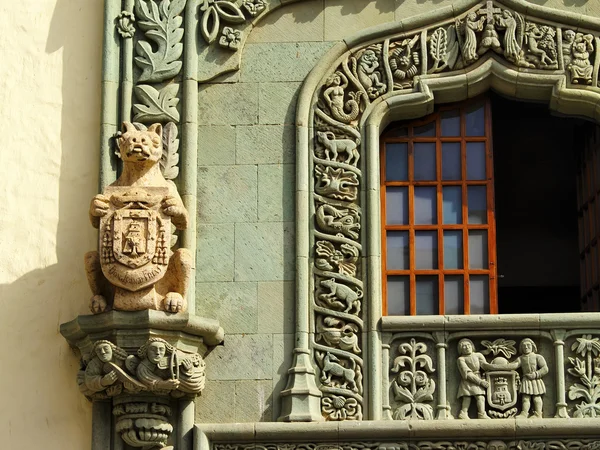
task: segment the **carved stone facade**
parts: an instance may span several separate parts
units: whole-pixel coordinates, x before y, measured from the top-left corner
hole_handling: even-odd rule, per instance
[[[317,332],[312,346],[318,371],[321,373],[322,413],[326,420],[353,419],[354,415],[331,413],[332,395],[357,402],[356,410],[364,408],[363,389],[348,390],[349,381],[360,383],[364,378],[364,311],[377,306],[371,300],[381,292],[366,286],[365,258],[380,251],[375,247],[364,248],[374,240],[362,233],[370,224],[365,225],[364,197],[358,194],[379,188],[366,183],[364,168],[376,159],[363,153],[376,151],[365,135],[369,118],[377,108],[383,111],[385,102],[406,100],[408,113],[418,101],[411,99],[408,92],[430,95],[428,86],[442,86],[446,79],[456,89],[470,77],[458,82],[458,73],[481,73],[484,64],[498,63],[509,71],[531,76],[531,80],[548,79],[548,83],[555,84],[564,92],[599,83],[592,69],[596,60],[594,33],[574,32],[572,27],[525,14],[494,1],[488,0],[474,5],[453,18],[423,27],[419,32],[406,29],[402,33],[377,40],[369,39],[366,46],[358,45],[340,57],[341,62],[323,73],[323,78],[313,86],[318,95],[312,106],[313,135],[309,135],[309,163],[313,169],[311,210],[315,211],[313,235],[315,260],[312,268],[312,319]],[[533,350],[511,362],[504,360],[485,361],[481,353],[474,352],[459,358],[464,378],[461,397],[465,407],[454,416],[467,419],[471,398],[478,406],[477,418],[510,417],[516,415],[540,417],[545,388],[543,378],[548,372],[542,357]],[[421,418],[432,418],[429,402],[435,388],[428,371],[413,375],[421,384],[408,380],[410,371],[393,379],[394,397],[399,405],[392,414],[404,419],[406,414]],[[336,325],[338,338],[327,340],[321,332],[327,323]],[[531,366],[539,379],[529,380],[530,372],[522,372],[518,382],[515,367]],[[511,401],[493,400],[489,389],[500,391],[506,389]],[[446,403],[445,398],[438,406],[438,417],[446,417]],[[336,356],[336,372],[331,376],[329,354]],[[371,286],[378,286],[377,274],[373,272],[369,274]],[[480,364],[492,364],[495,370],[481,371]],[[353,345],[342,348],[342,335]],[[420,348],[428,343],[405,343]],[[576,395],[588,396],[580,389]],[[565,416],[561,405],[559,416]]]
[[[439,419],[461,419],[454,423],[473,434],[478,430],[467,419],[486,419],[488,433],[480,440],[437,437],[339,441],[339,436],[309,442],[253,441],[243,426],[211,447],[218,450],[267,449],[343,449],[596,450],[599,441],[581,438],[570,440],[554,425],[552,439],[516,439],[517,433],[494,433],[513,419],[590,418],[600,413],[600,333],[590,319],[568,319],[528,317],[507,332],[491,318],[456,324],[444,316],[422,321],[381,318],[378,171],[378,135],[390,120],[424,115],[437,102],[460,100],[492,88],[524,99],[549,101],[556,111],[594,117],[600,100],[598,77],[600,27],[569,16],[563,22],[513,1],[466,1],[427,20],[394,24],[371,30],[332,49],[308,77],[300,93],[296,117],[296,267],[296,324],[292,363],[282,395],[281,421],[351,422],[385,419],[397,427]],[[207,353],[223,341],[223,331],[215,321],[194,316],[196,295],[185,296],[195,282],[196,236],[197,222],[210,198],[198,202],[198,85],[221,75],[216,90],[236,83],[225,74],[238,68],[249,32],[262,17],[280,5],[264,0],[124,0],[106,16],[119,41],[109,54],[118,54],[117,89],[103,92],[105,101],[118,107],[104,109],[101,193],[92,200],[90,218],[99,231],[99,249],[86,257],[94,317],[83,316],[63,326],[62,333],[82,353],[82,368],[76,379],[80,390],[98,408],[109,405],[115,422],[104,427],[133,448],[160,448],[177,441],[182,450],[191,450],[194,407],[185,408],[204,388]],[[247,352],[244,328],[237,343],[225,348],[221,363],[235,374],[241,364],[233,355]],[[219,397],[241,388],[249,376],[226,374]],[[235,234],[233,246],[238,251],[245,236],[238,224],[219,217],[214,223]],[[234,124],[237,142],[256,118]],[[257,193],[254,203],[265,205],[275,189]],[[114,141],[124,165],[120,176],[114,166]],[[244,277],[235,265],[221,283]],[[215,287],[214,303],[233,301]],[[241,316],[246,304],[221,307]],[[272,355],[278,350],[273,338],[263,350]],[[207,450],[206,442],[199,438],[192,445]],[[270,365],[271,375],[289,367]],[[227,182],[236,183],[236,175],[226,174]],[[227,128],[218,119],[208,125]],[[117,123],[125,124],[121,134],[116,134]],[[248,290],[267,289],[255,283]],[[247,323],[259,321],[249,313]],[[217,213],[226,201],[219,198]]]

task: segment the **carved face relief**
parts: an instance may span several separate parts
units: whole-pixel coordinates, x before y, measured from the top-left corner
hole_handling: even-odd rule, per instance
[[[158,364],[164,356],[166,352],[166,347],[164,343],[158,342],[152,342],[148,347],[147,352],[147,356],[148,360],[155,364]]]
[[[505,442],[498,440],[493,440],[488,443],[487,450],[507,450],[507,446]]]
[[[473,351],[473,347],[471,341],[467,339],[466,339],[459,341],[459,350],[461,355],[470,355]]]
[[[131,123],[123,122],[123,134],[118,140],[118,144],[122,160],[127,162],[140,163],[150,162],[155,163],[159,161],[162,155],[162,127],[159,123],[151,126],[145,131],[137,130]]]
[[[111,346],[108,344],[102,344],[97,346],[96,350],[96,354],[100,361],[104,362],[108,362],[112,360],[113,353],[112,350]]]

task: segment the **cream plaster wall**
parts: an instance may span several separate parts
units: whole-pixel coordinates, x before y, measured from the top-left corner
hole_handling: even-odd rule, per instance
[[[85,312],[89,295],[82,263],[84,251],[94,248],[95,234],[87,219],[88,202],[97,190],[102,23],[103,0],[7,0],[0,2],[0,99],[2,148],[0,158],[0,334],[2,345],[0,352],[0,433],[3,447],[18,450],[79,450],[89,448],[91,437],[91,404],[78,392],[75,381],[79,361],[59,333],[59,324]]]

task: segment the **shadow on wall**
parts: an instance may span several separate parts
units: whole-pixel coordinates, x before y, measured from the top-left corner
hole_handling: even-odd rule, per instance
[[[48,164],[48,174],[60,163],[57,193],[48,186],[38,185],[36,191],[29,189],[20,206],[31,211],[34,221],[42,222],[44,217],[58,218],[55,237],[51,222],[39,230],[40,235],[49,234],[47,241],[56,243],[56,248],[36,248],[38,269],[29,272],[10,283],[0,285],[0,297],[3,307],[2,338],[4,353],[1,361],[10,361],[10,369],[1,371],[2,383],[7,389],[3,398],[8,402],[0,415],[4,428],[5,446],[12,448],[39,448],[73,450],[89,448],[91,436],[91,405],[78,391],[75,378],[79,365],[78,360],[59,333],[59,324],[86,312],[89,293],[83,267],[83,254],[95,244],[95,233],[87,218],[88,205],[97,188],[102,26],[102,2],[84,2],[80,0],[56,0],[45,47],[40,46],[43,31],[38,32],[39,40],[15,45],[25,48],[23,58],[37,77],[46,80],[48,87],[62,86],[61,97],[60,148],[51,149],[32,146],[30,157],[39,158],[39,165]],[[29,7],[37,14],[16,6],[17,14],[25,15],[43,27],[49,25],[43,11],[53,8],[49,0]],[[53,119],[39,117],[39,124],[31,123],[31,132],[40,143],[44,141],[43,131]],[[62,80],[51,71],[61,65],[52,54],[62,51]],[[45,210],[39,205],[57,205],[59,211]],[[57,262],[44,268],[44,259]],[[23,110],[35,108],[34,104],[23,106]],[[22,242],[23,252],[27,252],[27,242]],[[38,98],[40,104],[48,99]]]

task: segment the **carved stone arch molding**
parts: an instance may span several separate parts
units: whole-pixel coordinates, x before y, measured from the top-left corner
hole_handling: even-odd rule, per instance
[[[582,116],[600,122],[600,90],[598,83],[600,19],[528,4],[523,0],[464,0],[420,16],[366,30],[335,46],[314,68],[304,83],[297,106],[297,280],[296,350],[283,398],[282,421],[355,420],[382,418],[382,347],[380,324],[381,316],[379,180],[379,134],[393,120],[421,117],[433,111],[434,104],[464,100],[491,89],[516,99],[548,102],[551,109],[563,114]]]

